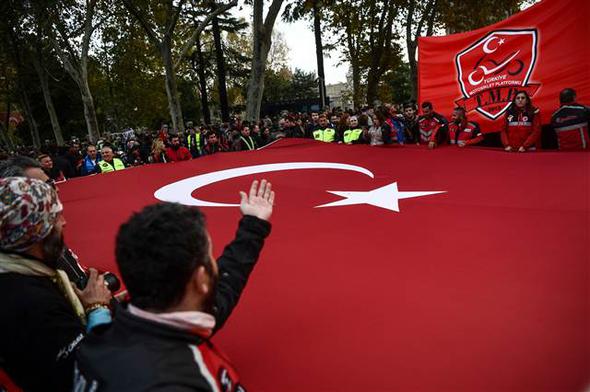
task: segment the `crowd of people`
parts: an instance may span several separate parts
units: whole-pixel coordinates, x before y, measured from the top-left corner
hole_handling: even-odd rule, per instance
[[[461,148],[482,143],[484,137],[477,122],[469,118],[464,108],[456,107],[448,118],[437,112],[431,102],[422,102],[419,108],[414,102],[402,104],[386,104],[373,108],[366,107],[355,112],[335,110],[323,112],[301,113],[285,113],[274,120],[267,116],[258,122],[242,121],[238,115],[229,122],[213,126],[207,125],[195,126],[190,120],[182,133],[171,129],[164,123],[158,131],[130,130],[117,134],[108,135],[94,144],[83,144],[76,138],[66,147],[58,147],[47,144],[40,149],[25,149],[24,154],[37,158],[49,177],[55,181],[61,181],[72,177],[116,171],[131,166],[189,160],[221,152],[254,150],[282,138],[307,138],[330,143],[382,145],[393,144],[421,144],[434,148],[441,144],[451,144]],[[526,91],[519,91],[514,96],[512,103],[505,114],[504,126],[500,132],[501,142],[505,150],[523,152],[539,149],[541,141],[541,129],[540,114]],[[561,105],[551,119],[559,150],[588,149],[588,124],[590,116],[590,109],[576,102],[576,92],[568,88],[562,91],[559,98]]]
[[[357,112],[294,114],[285,113],[274,125],[268,117],[257,123],[246,123],[237,118],[218,127],[195,127],[189,122],[184,133],[171,132],[165,124],[155,133],[128,131],[82,147],[77,139],[60,152],[48,148],[22,156],[9,156],[0,163],[0,319],[0,390],[15,385],[27,391],[63,390],[88,391],[202,391],[246,391],[229,361],[215,347],[210,339],[225,323],[239,299],[271,228],[269,223],[275,196],[269,183],[254,181],[249,192],[241,192],[241,218],[235,238],[217,261],[211,255],[212,246],[203,215],[198,209],[170,203],[152,205],[133,215],[120,227],[115,241],[116,262],[128,292],[113,298],[106,275],[89,268],[83,284],[76,283],[63,266],[73,262],[63,258],[74,253],[64,244],[63,231],[65,221],[55,182],[78,176],[112,172],[143,164],[182,161],[227,151],[253,150],[281,138],[308,138],[328,143],[384,145],[415,143],[434,148],[443,142],[462,148],[481,143],[483,136],[477,123],[468,119],[464,108],[455,108],[449,120],[437,112],[430,102],[422,102],[419,116],[415,104],[386,105]],[[525,91],[517,92],[507,113],[501,139],[505,151],[526,152],[539,148],[540,113]],[[577,103],[574,90],[566,89],[560,95],[561,107],[553,114],[552,123],[561,149],[587,149],[589,109]]]

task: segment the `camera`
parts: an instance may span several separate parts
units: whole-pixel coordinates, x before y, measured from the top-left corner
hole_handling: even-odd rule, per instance
[[[66,246],[61,256],[57,262],[57,268],[63,270],[67,275],[71,282],[75,284],[78,289],[82,290],[86,287],[88,279],[88,275],[85,270],[79,263],[76,255]],[[121,287],[120,279],[114,274],[110,272],[103,272],[106,285],[110,292],[115,294]]]

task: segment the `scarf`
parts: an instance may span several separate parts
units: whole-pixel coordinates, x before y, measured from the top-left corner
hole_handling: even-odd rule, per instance
[[[84,309],[78,297],[74,291],[71,283],[66,273],[62,270],[55,270],[37,260],[20,255],[4,253],[0,252],[0,273],[15,273],[20,275],[46,277],[58,286],[60,290],[72,307],[76,314],[85,325],[86,317]]]

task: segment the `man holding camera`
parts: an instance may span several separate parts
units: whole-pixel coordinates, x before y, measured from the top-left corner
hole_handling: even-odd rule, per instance
[[[269,219],[272,213],[274,198],[270,183],[254,181],[248,195],[242,191],[240,209],[242,213],[235,239],[227,246],[217,262],[212,255],[212,241],[206,228],[203,214],[197,209],[173,203],[164,203],[152,205],[135,214],[120,228],[116,241],[116,259],[131,299],[127,308],[118,309],[113,323],[103,328],[97,328],[84,341],[77,355],[74,390],[79,391],[245,391],[235,370],[209,339],[222,327],[236,305],[259,256],[265,238],[271,233]]]
[[[0,178],[0,321],[0,365],[17,385],[27,391],[70,390],[73,374],[73,354],[85,334],[85,329],[110,321],[110,313],[108,306],[111,296],[102,277],[92,268],[84,291],[73,287],[66,274],[57,270],[57,263],[64,250],[63,229],[65,222],[62,213],[63,208],[54,189],[51,185],[34,178],[18,177]]]

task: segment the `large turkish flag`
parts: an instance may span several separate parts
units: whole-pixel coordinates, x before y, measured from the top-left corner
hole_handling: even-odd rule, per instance
[[[537,4],[498,23],[477,30],[445,36],[419,37],[419,101],[431,101],[438,112],[449,116],[455,106],[462,106],[467,110],[470,120],[478,122],[484,132],[500,131],[504,124],[504,114],[518,90],[526,90],[533,99],[533,104],[541,109],[541,119],[543,124],[549,123],[553,112],[559,107],[559,92],[566,87],[573,88],[577,91],[579,102],[590,104],[590,23],[590,0],[543,0]]]
[[[589,154],[548,152],[513,154],[495,150],[443,147],[432,151],[414,146],[383,148],[337,145],[308,141],[284,140],[260,151],[216,155],[182,163],[154,165],[69,181],[59,186],[67,220],[66,239],[85,264],[115,271],[114,238],[119,225],[141,207],[158,201],[153,194],[164,186],[190,177],[248,166],[297,162],[333,163],[351,165],[364,170],[318,169],[284,170],[223,180],[199,188],[191,198],[212,202],[238,203],[238,191],[247,188],[253,178],[267,178],[272,182],[277,194],[272,233],[238,307],[223,330],[214,339],[236,366],[247,389],[254,391],[579,391],[590,382],[589,294],[590,158]],[[237,207],[204,207],[216,254],[231,240],[240,215]],[[371,201],[378,205],[360,204],[315,208],[344,198],[326,191],[367,192],[390,185],[382,192],[348,194],[348,201]],[[406,198],[405,192],[446,191],[442,193]],[[398,213],[391,208],[398,198]]]

